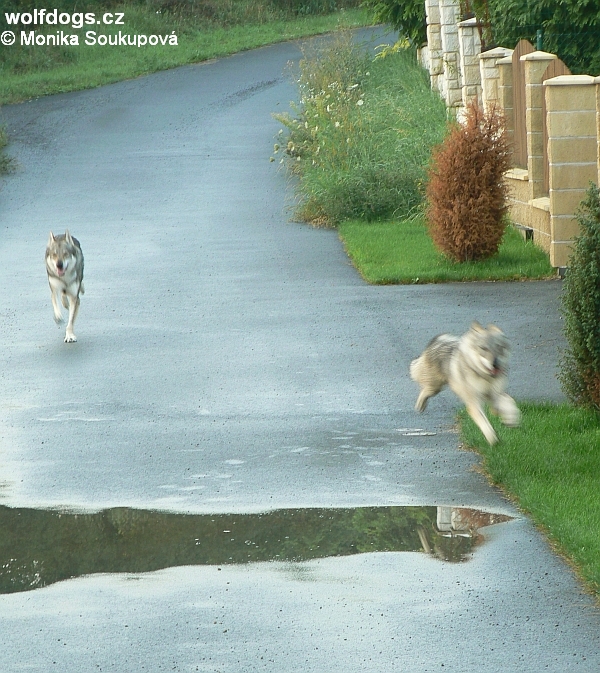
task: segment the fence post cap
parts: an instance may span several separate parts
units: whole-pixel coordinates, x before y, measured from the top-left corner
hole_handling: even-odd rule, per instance
[[[472,18],[462,21],[457,24],[460,27],[476,27],[481,24],[480,23],[479,21],[476,17],[472,17]]]
[[[561,75],[556,77],[548,79],[543,82],[543,86],[580,85],[588,85],[598,83],[600,83],[600,77],[595,78],[589,75]]]
[[[530,53],[525,54],[520,57],[520,61],[535,61],[554,60],[558,58],[557,55],[542,51],[535,51]]]
[[[490,59],[494,58],[499,59],[504,58],[512,54],[513,50],[507,49],[503,47],[497,47],[483,52],[478,55],[479,59]]]

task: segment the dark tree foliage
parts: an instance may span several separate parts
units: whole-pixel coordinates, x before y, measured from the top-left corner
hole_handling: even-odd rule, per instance
[[[564,333],[569,346],[561,361],[560,380],[564,391],[571,401],[578,405],[594,408],[600,412],[600,192],[597,186],[591,185],[576,215],[580,229],[580,233],[575,242],[569,268],[566,274],[562,299],[562,309],[564,320]]]
[[[535,44],[537,30],[543,30],[543,50],[557,54],[569,67],[575,73],[600,75],[600,2],[596,0],[538,0],[534,3],[529,0],[487,0],[487,9],[495,43],[512,49],[520,38],[527,38]],[[481,17],[481,0],[475,2],[475,12]]]

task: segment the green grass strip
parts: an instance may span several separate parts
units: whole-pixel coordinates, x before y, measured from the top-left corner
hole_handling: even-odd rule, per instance
[[[186,64],[199,62],[275,43],[328,32],[341,28],[349,28],[370,25],[372,17],[365,10],[349,10],[325,16],[311,16],[295,19],[204,30],[178,31],[178,46],[159,45],[142,47],[90,46],[84,44],[85,31],[80,31],[80,46],[64,47],[62,57],[67,62],[13,72],[7,63],[0,71],[0,104],[14,103],[40,96],[95,87]],[[140,7],[124,6],[126,24],[122,30],[127,33],[170,34],[173,26],[166,20],[160,24],[154,14]],[[117,30],[104,25],[101,32],[113,33]]]
[[[548,278],[555,274],[545,253],[531,243],[525,241],[518,231],[508,226],[498,254],[492,258],[483,262],[454,263],[437,251],[430,238],[422,217],[409,220],[368,223],[361,221],[348,221],[338,225],[339,234],[352,261],[364,279],[373,284],[406,284],[488,280],[499,281]]]
[[[574,565],[581,577],[594,593],[600,594],[600,492],[598,479],[600,474],[600,415],[592,411],[574,407],[568,404],[536,403],[521,403],[520,407],[523,414],[522,425],[518,428],[505,428],[495,418],[491,419],[501,441],[492,448],[486,443],[479,430],[464,411],[460,414],[462,439],[466,446],[474,448],[484,459],[484,468],[493,483],[501,487],[536,524],[544,531],[559,553],[563,554]]]

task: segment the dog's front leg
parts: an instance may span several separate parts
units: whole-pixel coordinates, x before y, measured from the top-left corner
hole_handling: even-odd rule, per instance
[[[78,297],[67,295],[69,303],[69,317],[66,329],[66,332],[64,340],[65,343],[72,343],[78,341],[73,331],[74,324],[79,308],[80,301]]]
[[[521,413],[512,397],[505,393],[498,396],[495,402],[495,406],[504,424],[509,427],[517,427],[520,425]]]
[[[485,414],[481,406],[474,402],[467,403],[467,411],[473,420],[481,430],[489,444],[492,445],[497,444],[498,438],[489,420]]]
[[[63,318],[59,300],[59,292],[55,287],[50,286],[51,292],[51,297],[54,315],[55,322],[59,325],[63,323]]]

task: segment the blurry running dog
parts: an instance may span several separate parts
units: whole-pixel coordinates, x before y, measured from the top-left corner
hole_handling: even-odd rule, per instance
[[[80,294],[84,294],[83,278],[84,260],[79,241],[66,230],[65,234],[55,236],[50,232],[45,255],[45,260],[50,288],[55,322],[60,325],[63,321],[59,298],[62,302],[63,306],[68,309],[69,314],[64,343],[72,343],[78,341],[73,331],[80,304]]]
[[[486,329],[475,321],[461,338],[448,334],[442,334],[431,340],[420,357],[412,361],[410,368],[410,377],[422,387],[415,406],[419,412],[423,412],[429,399],[448,385],[466,405],[468,413],[481,430],[489,444],[496,444],[498,438],[484,411],[484,403],[488,403],[493,413],[498,414],[506,426],[515,427],[519,425],[521,414],[512,397],[505,393],[510,349],[508,339],[498,327],[490,324]]]

